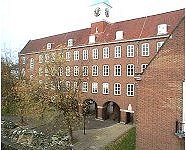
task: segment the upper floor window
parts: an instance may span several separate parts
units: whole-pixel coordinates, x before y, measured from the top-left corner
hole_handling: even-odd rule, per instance
[[[157,52],[159,50],[162,45],[163,45],[164,41],[160,41],[162,42],[157,42]]]
[[[83,50],[83,60],[87,60],[88,58],[88,50]]]
[[[40,66],[39,71],[39,76],[42,76],[43,72],[43,70]]]
[[[134,69],[135,69],[133,64],[128,64],[127,67],[127,76],[134,76]]]
[[[59,67],[59,76],[62,76],[63,74],[63,67]]]
[[[92,51],[93,59],[98,59],[98,49],[93,49]]]
[[[22,58],[22,64],[26,64],[26,57],[24,56],[20,57]]]
[[[96,39],[95,35],[90,35],[89,38],[89,44],[91,44],[95,43],[95,39]]]
[[[110,48],[106,47],[104,48],[103,49],[103,59],[108,58],[109,58],[109,49]]]
[[[73,46],[73,39],[68,39],[68,44],[66,45],[70,46]]]
[[[83,66],[83,76],[88,76],[88,66]]]
[[[66,61],[70,61],[70,52],[66,52]]]
[[[47,67],[45,67],[45,76],[49,76],[49,71]]]
[[[103,76],[109,76],[109,65],[103,65]]]
[[[55,53],[53,53],[55,52],[51,53],[51,62],[55,62]]]
[[[75,81],[74,84],[73,88],[75,92],[76,91],[78,90],[78,82]]]
[[[92,68],[92,76],[98,76],[98,66],[97,65],[93,65]]]
[[[127,57],[134,57],[134,45],[128,45],[127,48]]]
[[[70,67],[68,65],[66,68],[66,76],[70,76]]]
[[[34,67],[34,58],[31,58],[30,61],[30,69],[33,69]]]
[[[47,43],[47,50],[51,49],[52,47],[52,43]]]
[[[121,84],[119,83],[115,83],[114,86],[114,95],[121,95]]]
[[[109,94],[109,83],[103,83],[103,94]]]
[[[92,84],[92,93],[98,93],[98,83],[94,82]]]
[[[66,81],[66,89],[69,90],[70,90],[70,81]]]
[[[114,76],[121,76],[121,65],[114,65]]]
[[[43,58],[44,60],[43,54],[40,54],[39,57],[39,63],[43,63]]]
[[[88,92],[88,83],[87,82],[83,82],[82,85],[82,92]]]
[[[22,77],[25,77],[25,68],[22,68],[21,73]]]
[[[78,66],[74,66],[74,76],[78,76],[79,74],[79,67]]]
[[[123,31],[116,31],[116,39],[114,40],[122,40],[123,38]]]
[[[121,58],[121,46],[116,46],[115,49],[115,53],[114,57],[117,58]]]
[[[142,56],[149,56],[150,51],[149,44],[150,43],[143,43],[141,48],[142,50]]]
[[[50,57],[49,54],[45,54],[45,62],[49,62]]]
[[[149,64],[141,64],[141,72],[143,72],[146,68],[148,65]]]
[[[161,24],[159,25],[158,26],[158,33],[156,34],[160,35],[167,34],[167,26],[168,28],[167,24]]]
[[[74,60],[79,60],[79,51],[74,51]]]
[[[127,84],[127,96],[134,96],[134,84]]]

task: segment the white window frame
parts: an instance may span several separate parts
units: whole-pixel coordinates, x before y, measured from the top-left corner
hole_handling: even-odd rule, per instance
[[[88,76],[88,66],[83,66],[83,76]]]
[[[83,60],[88,60],[88,50],[83,50]]]
[[[49,54],[47,54],[49,53],[45,54],[45,62],[49,62],[50,58]]]
[[[135,71],[135,67],[134,64],[127,64],[127,68],[126,66],[127,70],[127,76],[134,76]]]
[[[70,66],[66,66],[66,76],[70,76]]]
[[[71,89],[70,88],[70,81],[66,81],[65,85],[67,90]]]
[[[74,66],[74,76],[78,76],[79,74],[79,67],[78,66]]]
[[[123,31],[116,31],[116,35],[114,36],[116,36],[115,40],[122,40],[123,38]]]
[[[114,76],[121,76],[122,74],[122,69],[121,65],[114,65]]]
[[[88,82],[83,82],[82,85],[82,92],[88,92]]]
[[[22,77],[25,77],[25,68],[22,68],[21,73]]]
[[[166,24],[159,24],[158,27],[158,31],[157,35],[163,35],[168,33],[167,30],[168,32],[167,28],[168,30],[168,25]]]
[[[109,58],[109,47],[104,47],[103,50],[103,59],[105,59]]]
[[[143,72],[146,68],[148,65],[149,64],[141,64],[141,72]]]
[[[98,69],[99,69],[98,65],[93,65],[92,68],[92,76],[98,76],[98,71],[99,73]]]
[[[43,63],[44,58],[43,54],[40,54],[39,57],[39,63]]]
[[[79,51],[74,51],[74,60],[79,60]]]
[[[103,94],[109,94],[109,83],[104,83],[102,84],[103,88],[103,92],[102,90]]]
[[[47,67],[45,67],[45,76],[49,76],[49,71]]]
[[[58,70],[59,68],[58,72],[59,70],[59,76],[63,76],[63,67],[59,67]]]
[[[134,49],[134,45],[127,45],[127,57],[134,57],[134,51],[135,53]]]
[[[22,59],[22,63],[23,65],[26,64],[26,58],[27,57],[23,56],[20,58]]]
[[[67,51],[66,54],[66,61],[70,61],[70,55],[71,55],[69,51]]]
[[[42,76],[43,72],[43,68],[41,67],[39,67],[38,72],[39,76]]]
[[[76,91],[78,90],[78,82],[76,81],[75,80],[73,88],[75,92]]]
[[[127,96],[131,96],[131,97],[135,95],[135,87],[134,86],[136,85],[132,84],[127,84]]]
[[[164,41],[161,41],[157,42],[157,52],[158,52],[160,48],[161,48],[164,43]]]
[[[109,76],[109,65],[103,65],[103,76]]]
[[[98,57],[99,53],[97,48],[93,49],[92,50],[92,55],[93,59],[98,59]]]
[[[34,67],[34,58],[31,58],[30,61],[30,69],[33,69]]]
[[[114,86],[114,95],[121,95],[121,84],[119,83],[115,83]]]
[[[55,62],[55,52],[51,53],[51,59],[50,57],[51,61],[51,62]]]
[[[50,50],[52,47],[52,43],[47,43],[47,50]]]
[[[68,48],[69,47],[73,46],[73,39],[68,39],[68,43],[67,41]]]
[[[93,82],[92,85],[92,93],[98,93],[98,83],[97,82]]]
[[[91,44],[95,43],[95,39],[96,39],[95,35],[90,35],[89,38],[89,44]]]
[[[115,58],[121,58],[121,46],[115,46],[114,57]]]
[[[150,48],[149,43],[143,43],[141,46],[141,55],[144,56],[149,56],[150,54]]]

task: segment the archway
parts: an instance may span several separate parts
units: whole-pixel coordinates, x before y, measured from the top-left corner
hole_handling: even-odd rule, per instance
[[[86,99],[83,103],[86,109],[86,115],[91,116],[95,116],[93,117],[97,118],[98,112],[97,107],[97,103],[92,99]]]
[[[106,102],[103,106],[102,115],[103,120],[105,120],[110,119],[115,121],[120,122],[120,108],[117,103],[116,103],[112,101],[110,101]]]

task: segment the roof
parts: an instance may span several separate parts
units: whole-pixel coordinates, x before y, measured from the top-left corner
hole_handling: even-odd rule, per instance
[[[173,11],[161,14],[160,14],[149,16],[118,22],[107,24],[107,25],[104,32],[96,34],[96,43],[110,42],[115,41],[115,32],[120,30],[124,32],[124,40],[128,40],[142,38],[147,38],[157,36],[157,26],[160,24],[168,24],[168,33],[171,33],[172,31],[176,26],[179,21],[185,14],[185,9],[181,9],[179,10]],[[45,50],[46,48],[47,43],[52,43],[52,48],[58,48],[67,43],[68,39],[73,39],[73,46],[77,46],[84,45],[88,44],[89,35],[91,34],[91,28],[85,28],[87,29],[83,29],[65,33],[47,37],[39,39],[34,40],[30,40],[25,46],[20,53],[23,54],[34,52],[37,52]]]

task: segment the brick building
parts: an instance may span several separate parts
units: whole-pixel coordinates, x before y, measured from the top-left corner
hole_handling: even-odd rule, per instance
[[[33,78],[42,72],[44,77],[45,68],[41,68],[42,64],[46,63],[50,60],[53,61],[57,55],[65,51],[65,54],[63,54],[66,58],[67,66],[61,66],[64,72],[62,76],[66,76],[69,81],[71,77],[77,76],[80,71],[88,72],[84,76],[82,84],[82,91],[84,94],[84,100],[95,104],[96,117],[100,119],[113,119],[117,121],[128,123],[135,120],[136,104],[136,81],[134,78],[134,74],[143,72],[143,71],[149,63],[152,58],[156,55],[160,47],[170,34],[184,15],[184,9],[151,16],[150,16],[129,20],[111,23],[109,21],[111,7],[109,3],[105,2],[100,2],[91,6],[92,9],[93,21],[90,28],[83,29],[66,33],[29,41],[19,54],[20,72],[27,78]],[[71,85],[75,84],[70,81]]]
[[[136,107],[137,125],[137,150],[179,150],[184,149],[184,131],[183,129],[184,125],[182,124],[183,118],[182,112],[183,110],[183,83],[185,80],[185,73],[184,75],[185,67],[185,60],[184,56],[185,50],[185,18],[183,17],[179,22],[178,20],[177,26],[166,40],[158,52],[150,62],[147,68],[143,73],[141,77],[138,77],[137,90],[137,103]]]

